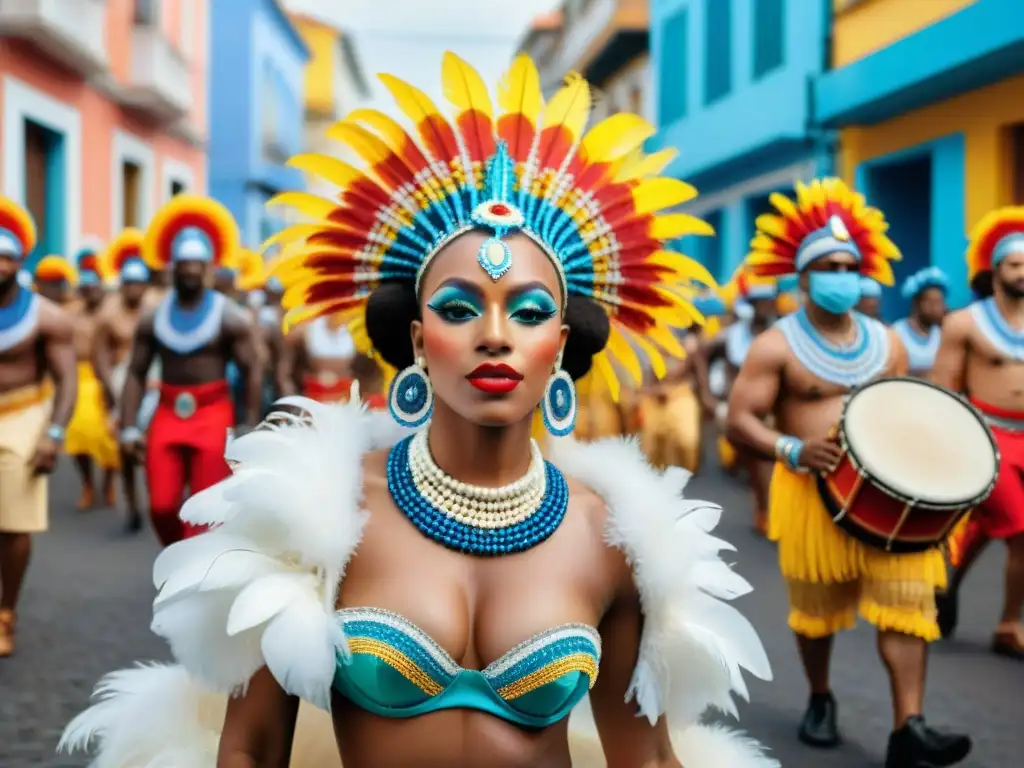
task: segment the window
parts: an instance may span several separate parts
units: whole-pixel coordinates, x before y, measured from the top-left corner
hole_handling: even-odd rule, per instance
[[[753,26],[752,35],[754,43],[753,58],[753,76],[755,80],[781,66],[783,62],[785,46],[785,0],[754,0]]]
[[[686,116],[688,96],[687,84],[688,70],[688,13],[685,8],[670,16],[664,25],[662,41],[662,67],[659,74],[658,95],[658,119],[663,124],[671,124]]]
[[[51,140],[47,130],[33,122],[26,121],[24,130],[25,152],[25,199],[26,207],[31,214],[39,232],[47,232],[47,190],[49,186],[48,171],[48,158],[51,151]]]
[[[159,10],[159,0],[134,0],[134,11],[133,20],[135,24],[149,26],[158,26],[160,17]]]
[[[731,0],[714,0],[705,4],[705,26],[704,47],[705,59],[704,102],[710,104],[727,95],[731,88]]]
[[[172,180],[170,186],[170,192],[172,197],[183,193],[187,190],[185,184],[177,180]]]
[[[1010,127],[1010,165],[1012,200],[1012,204],[1019,206],[1024,205],[1024,123],[1019,123]]]
[[[123,197],[123,223],[125,227],[138,227],[144,225],[140,220],[141,167],[137,164],[129,161],[124,161],[121,168]]]

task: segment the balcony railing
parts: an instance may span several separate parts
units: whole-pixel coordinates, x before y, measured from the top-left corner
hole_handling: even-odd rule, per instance
[[[100,73],[108,67],[104,33],[106,4],[103,0],[0,0],[0,35],[16,36],[30,41],[49,56],[83,77],[90,77]]]
[[[131,107],[152,113],[156,117],[163,120],[174,120],[189,113],[193,105],[193,95],[189,69],[184,60],[157,26],[139,23],[132,27],[131,75],[123,99]]]

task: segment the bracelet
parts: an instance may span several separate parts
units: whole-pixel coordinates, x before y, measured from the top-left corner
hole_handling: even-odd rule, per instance
[[[777,440],[775,444],[775,452],[776,458],[792,471],[802,471],[803,469],[798,462],[805,442],[793,436],[782,435]]]
[[[129,426],[124,428],[123,428],[120,434],[120,443],[125,444],[139,442],[143,436],[142,430],[135,426]]]
[[[46,436],[55,443],[63,443],[66,433],[65,428],[55,424],[51,424],[46,431]]]

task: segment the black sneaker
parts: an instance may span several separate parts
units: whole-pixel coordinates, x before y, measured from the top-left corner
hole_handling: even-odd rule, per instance
[[[837,726],[837,703],[830,692],[823,694],[812,694],[798,733],[799,740],[805,744],[818,748],[833,748],[838,746],[841,742]]]
[[[927,725],[923,716],[917,715],[909,718],[904,726],[890,735],[888,746],[885,768],[936,768],[953,765],[964,759],[971,752],[972,742],[968,735],[948,733],[931,728]]]

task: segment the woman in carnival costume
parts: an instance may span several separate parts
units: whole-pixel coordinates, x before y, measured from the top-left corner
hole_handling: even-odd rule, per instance
[[[894,323],[892,327],[907,349],[910,375],[926,378],[931,370],[940,345],[942,321],[946,313],[946,300],[949,288],[949,279],[939,267],[930,266],[922,269],[907,278],[901,287],[901,297],[910,303],[910,314]]]
[[[552,435],[568,434],[575,415],[574,380],[593,368],[613,378],[612,356],[631,354],[630,340],[658,361],[656,341],[691,312],[670,286],[687,276],[688,262],[661,250],[661,243],[702,226],[686,214],[656,214],[694,195],[685,183],[653,176],[659,169],[638,148],[655,129],[634,115],[615,114],[581,136],[589,115],[589,85],[575,74],[544,106],[537,69],[525,55],[515,60],[498,94],[499,116],[478,73],[449,53],[442,66],[445,91],[458,113],[450,123],[423,92],[390,76],[381,77],[417,130],[418,143],[384,113],[362,109],[331,128],[329,135],[350,144],[370,165],[366,172],[327,157],[304,157],[296,163],[340,185],[340,203],[293,192],[282,198],[318,221],[291,229],[306,242],[281,268],[292,322],[337,312],[365,313],[367,331],[380,355],[400,369],[390,389],[390,415],[369,413],[357,403],[327,407],[299,397],[281,403],[305,414],[276,413],[264,427],[228,446],[234,477],[191,499],[183,516],[216,528],[168,550],[157,560],[154,630],[168,639],[181,666],[153,666],[118,672],[101,683],[99,702],[69,725],[61,744],[78,748],[95,735],[104,767],[167,763],[199,768],[221,764],[287,765],[298,698],[330,712],[344,765],[436,765],[627,765],[749,768],[775,765],[754,742],[721,727],[696,724],[707,706],[734,711],[730,691],[745,692],[741,667],[768,679],[769,665],[753,628],[726,600],[750,589],[716,554],[727,544],[711,536],[719,508],[682,498],[683,474],[654,472],[630,443],[550,440],[550,463],[528,437],[538,402]],[[572,710],[581,750],[571,758],[566,722]],[[236,693],[225,708],[201,696],[210,689]]]
[[[107,298],[107,285],[112,278],[100,256],[99,248],[90,246],[80,251],[75,258],[79,277],[78,298],[73,310],[74,328],[73,337],[77,361],[78,393],[74,412],[65,436],[65,452],[73,457],[82,482],[82,491],[78,503],[78,509],[90,509],[95,502],[94,467],[102,472],[101,497],[105,506],[113,506],[116,502],[115,478],[120,467],[120,457],[112,416],[108,408],[102,385],[93,364],[96,349],[97,333],[103,306]]]
[[[951,765],[963,759],[971,749],[970,737],[931,729],[922,714],[927,662],[927,643],[939,638],[934,590],[946,582],[942,549],[897,554],[868,546],[837,525],[819,490],[818,476],[830,473],[843,455],[836,434],[847,394],[855,387],[883,377],[906,373],[906,353],[892,329],[855,310],[864,276],[888,285],[894,281],[890,262],[901,255],[887,236],[884,216],[838,178],[796,184],[796,200],[775,193],[769,197],[777,213],[759,215],[744,269],[765,277],[797,273],[806,299],[799,311],[783,318],[754,341],[730,396],[729,430],[750,449],[776,461],[770,486],[769,537],[778,543],[780,569],[788,588],[790,607],[788,622],[797,639],[811,694],[797,734],[802,742],[826,749],[840,744],[837,704],[829,685],[834,634],[855,626],[858,614],[876,628],[878,653],[890,677],[894,726],[889,738],[886,766]],[[774,425],[764,419],[769,413],[775,416]]]

